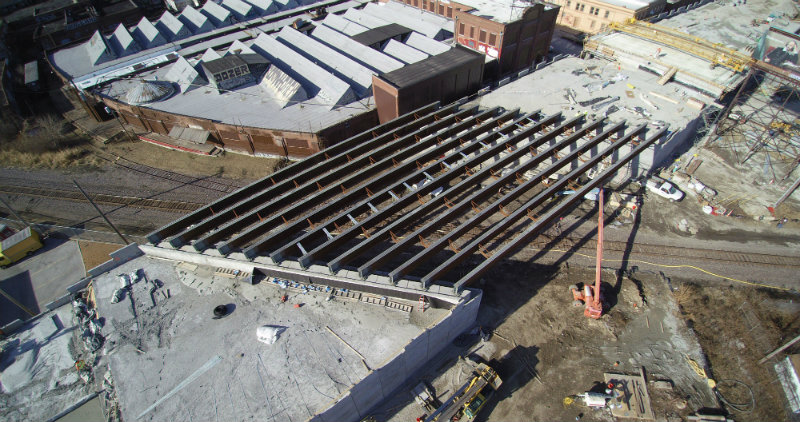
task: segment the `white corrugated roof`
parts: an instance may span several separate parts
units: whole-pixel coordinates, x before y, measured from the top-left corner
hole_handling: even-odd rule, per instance
[[[368,14],[359,9],[351,8],[346,11],[343,16],[347,19],[369,28],[376,28],[382,26],[389,25],[392,21],[387,21],[383,19],[370,14]]]
[[[342,104],[348,104],[356,99],[349,85],[294,51],[274,38],[266,34],[260,34],[253,44],[252,48],[271,61],[273,66],[277,65],[294,79],[302,82],[305,88],[313,87],[317,92],[316,96],[331,107]]]
[[[281,10],[286,10],[296,8],[300,6],[295,0],[275,0],[275,1],[280,9]]]
[[[407,45],[430,55],[436,55],[447,51],[452,47],[446,44],[429,38],[416,32],[412,32],[409,36],[405,43]]]
[[[221,58],[222,56],[212,48],[208,48],[204,53],[199,61],[204,62],[214,60]]]
[[[92,37],[86,42],[84,46],[89,58],[93,65],[96,65],[102,62],[106,61],[115,57],[113,50],[109,49],[105,39],[99,31],[95,31]]]
[[[366,13],[380,18],[384,20],[399,24],[436,40],[441,40],[445,38],[445,31],[442,27],[421,19],[417,14],[424,13],[415,8],[398,4],[389,5],[382,3],[370,3],[362,10]]]
[[[121,57],[141,51],[141,47],[135,41],[124,25],[120,24],[109,38],[110,43],[118,57]]]
[[[223,0],[221,5],[226,8],[230,10],[239,20],[244,20],[255,16],[254,7],[250,4],[244,2],[240,0]]]
[[[155,24],[156,28],[161,32],[164,37],[170,41],[173,41],[187,37],[192,35],[191,31],[186,27],[173,15],[166,10]]]
[[[322,43],[297,31],[290,27],[284,27],[278,34],[278,39],[305,53],[304,55],[324,68],[329,69],[337,76],[348,82],[355,91],[362,95],[368,91],[372,84],[372,73],[368,69],[344,55]]]
[[[323,25],[318,27],[312,32],[311,36],[320,41],[328,45],[368,67],[382,73],[387,72],[403,67],[403,63],[392,58],[380,52],[351,39],[347,36]]]
[[[203,13],[190,6],[184,9],[178,17],[182,22],[196,34],[204,33],[215,29],[214,25]]]
[[[302,85],[276,66],[271,66],[258,85],[268,93],[268,97],[281,106],[285,107],[308,99],[308,95]]]
[[[260,11],[262,15],[267,15],[275,13],[279,10],[278,5],[273,2],[275,1],[269,0],[245,0],[249,3],[255,7]]]
[[[232,54],[257,54],[248,46],[239,40],[235,40],[228,48],[225,55]]]
[[[429,56],[429,55],[412,47],[406,45],[391,38],[382,49],[383,52],[391,56],[408,64],[414,63],[423,60]]]
[[[350,36],[358,34],[366,31],[370,28],[366,27],[335,14],[329,14],[322,21],[323,24],[344,34]]]
[[[412,16],[416,19],[424,21],[441,28],[445,28],[452,32],[453,26],[453,21],[444,17],[395,1],[391,0],[383,4],[388,8],[396,10],[400,13]]]
[[[143,17],[137,25],[133,29],[132,35],[136,38],[140,45],[141,45],[146,49],[152,48],[166,43],[166,39],[164,37],[149,20]]]
[[[212,1],[207,1],[203,7],[201,8],[201,12],[205,14],[217,27],[228,25],[230,21],[231,12],[221,6],[217,4]]]
[[[186,92],[206,84],[206,81],[202,79],[198,71],[183,57],[179,57],[171,66],[164,78],[169,81],[177,83],[181,88],[181,92]]]

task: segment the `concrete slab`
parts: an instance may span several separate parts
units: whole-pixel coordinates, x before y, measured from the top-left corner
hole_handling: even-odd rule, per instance
[[[262,419],[305,420],[325,410],[371,373],[367,368],[379,368],[409,342],[452,311],[436,309],[426,312],[423,319],[410,318],[409,314],[379,306],[337,298],[328,302],[326,292],[301,293],[267,281],[252,285],[213,275],[215,268],[200,266],[191,272],[173,262],[147,257],[141,257],[95,279],[96,295],[100,314],[106,318],[106,352],[115,381],[123,417],[127,420],[221,419],[228,420]],[[129,272],[143,267],[148,279],[160,281],[153,305],[147,284],[141,281],[133,286],[134,305],[127,299],[111,305],[111,296],[119,284],[116,274]],[[269,345],[257,341],[256,329],[263,325],[286,327],[276,343]],[[229,314],[221,319],[213,319],[212,309],[218,305],[226,305]],[[370,394],[358,396],[359,403],[368,403],[374,398]],[[289,300],[284,304],[279,297],[288,293]],[[375,387],[361,386],[375,393]],[[383,395],[378,385],[376,395]]]

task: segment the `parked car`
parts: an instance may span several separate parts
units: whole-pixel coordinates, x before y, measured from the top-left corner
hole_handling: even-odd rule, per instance
[[[684,193],[673,184],[659,177],[654,176],[646,182],[647,189],[659,195],[672,201],[680,201],[684,197]]]

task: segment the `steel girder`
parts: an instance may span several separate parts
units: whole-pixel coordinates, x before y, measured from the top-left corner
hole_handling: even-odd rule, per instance
[[[504,219],[489,228],[476,238],[471,239],[468,243],[462,246],[459,251],[421,278],[423,286],[428,286],[482,246],[485,242],[494,238],[509,228],[521,218],[533,219],[531,213],[534,208],[544,203],[560,190],[564,189],[570,182],[586,172],[612,154],[636,135],[644,131],[646,125],[642,125],[635,128],[623,137],[598,154],[592,157],[580,166],[552,184],[546,189],[517,209]],[[578,157],[574,156],[570,161]]]
[[[389,277],[395,283],[401,278],[419,265],[451,244],[452,240],[456,239],[470,230],[495,213],[502,211],[502,207],[516,200],[538,184],[564,166],[570,163],[620,129],[623,125],[619,123],[592,138],[587,142],[565,156],[534,177],[516,187],[491,204],[487,205],[467,221],[449,232],[419,252],[411,259],[406,261],[398,267],[391,271]],[[537,155],[544,158],[551,158],[555,151],[577,142],[601,124],[603,120],[596,120],[580,129],[558,144]],[[472,208],[471,204],[475,199],[467,198],[458,205],[458,212],[448,213],[435,220],[435,224],[441,225],[445,222],[456,219],[464,212]],[[494,191],[508,183],[506,179],[502,185],[497,181],[492,185],[473,195],[481,200],[489,197]],[[533,159],[531,163],[531,168],[543,160]]]
[[[273,184],[273,177],[282,177],[289,178],[325,161],[332,154],[337,154],[359,145],[370,137],[377,137],[380,132],[391,132],[411,122],[420,119],[420,114],[425,113],[433,114],[440,110],[458,107],[458,103],[451,104],[442,109],[436,110],[439,105],[438,101],[419,108],[403,115],[393,120],[361,133],[284,168],[272,175],[263,178],[249,185],[229,194],[209,205],[198,209],[187,215],[162,227],[147,235],[148,240],[153,244],[158,244],[163,240],[178,233],[198,221],[215,214],[213,207],[225,203],[236,203],[250,197],[255,193]]]
[[[287,252],[295,247],[297,243],[305,243],[322,238],[327,238],[329,235],[324,226],[347,224],[350,217],[371,210],[375,203],[381,203],[388,200],[393,200],[398,196],[394,193],[396,189],[406,189],[405,184],[418,180],[431,172],[435,173],[439,171],[440,166],[446,166],[448,161],[453,155],[470,153],[479,146],[467,145],[444,157],[410,175],[403,176],[403,180],[392,179],[389,186],[380,191],[376,191],[372,194],[362,195],[368,197],[357,204],[348,208],[321,224],[315,226],[298,238],[292,240],[292,236],[302,224],[291,224],[261,240],[258,245],[260,250],[264,251],[271,245],[281,245],[278,249],[271,251],[270,256],[274,263],[280,263]],[[470,130],[465,133],[461,133],[447,141],[440,144],[436,149],[426,152],[422,157],[416,157],[415,162],[407,163],[415,167],[419,166],[420,161],[424,163],[438,156],[442,155],[441,151],[451,150],[453,146],[474,134],[489,130],[495,124],[501,124],[510,117],[517,113],[516,109],[493,118]],[[505,128],[531,117],[535,113],[531,113],[515,120],[494,133],[501,132]],[[313,214],[305,216],[314,221],[321,215],[323,210],[317,210]],[[337,205],[341,210],[340,201],[326,206],[325,212]],[[383,175],[380,179],[388,179],[393,175]]]
[[[395,141],[387,143],[400,131],[407,130],[412,123],[389,133],[377,137],[340,153],[294,177],[275,183],[251,198],[229,207],[213,216],[194,226],[189,228],[171,241],[174,247],[182,245],[185,239],[193,239],[204,233],[211,232],[210,239],[201,239],[193,245],[197,251],[202,251],[209,247],[214,239],[230,232],[231,227],[239,227],[247,219],[250,224],[263,217],[257,212],[254,217],[252,210],[257,207],[279,209],[290,204],[294,200],[315,191],[321,182],[327,184],[329,180],[335,180],[343,175],[357,171],[360,167],[368,166],[372,155],[389,153],[401,144]],[[447,113],[453,109],[449,107],[440,114],[441,109],[414,122],[412,126],[424,125],[427,120],[433,121],[441,114]],[[452,119],[461,112],[446,114],[441,120]]]
[[[541,217],[531,226],[513,240],[504,245],[486,260],[474,268],[470,272],[455,283],[454,287],[457,293],[466,285],[478,279],[497,261],[509,255],[520,247],[519,246],[548,226],[562,213],[577,202],[582,200],[583,196],[612,176],[617,171],[660,138],[666,133],[666,129],[662,129],[649,139],[642,142],[622,158],[607,168],[588,183],[569,196],[557,206]]]
[[[320,201],[334,197],[337,191],[333,189],[337,183],[341,184],[340,178],[350,175],[346,180],[358,179],[364,175],[377,172],[382,169],[375,164],[380,163],[385,167],[384,158],[404,150],[404,145],[410,135],[389,141],[381,140],[380,147],[374,150],[367,150],[367,153],[355,158],[345,156],[346,162],[343,166],[334,169],[314,179],[310,179],[304,184],[280,196],[268,195],[273,199],[261,198],[254,202],[257,206],[231,220],[231,215],[217,228],[195,242],[195,249],[204,250],[225,237],[241,231],[245,228],[257,223],[251,230],[247,230],[244,236],[240,235],[240,241],[245,242],[253,237],[246,236],[258,236],[256,229],[260,226],[269,226],[264,222],[281,216],[273,215],[284,208],[296,204],[288,210],[296,211],[298,201],[307,196],[314,194],[311,198]],[[447,116],[423,127],[432,128],[446,125],[452,121],[457,121],[461,115],[466,115],[472,110],[468,109]],[[227,246],[223,245],[226,249],[235,247],[238,241],[234,241]],[[229,249],[222,254],[229,253]]]
[[[431,177],[427,183],[407,195],[396,199],[389,205],[350,227],[337,236],[330,239],[299,258],[300,265],[306,266],[310,265],[313,259],[356,237],[361,233],[385,220],[390,216],[426,196],[439,188],[443,188],[456,178],[466,173],[470,167],[469,165],[458,166],[454,169],[446,172],[440,177]],[[461,160],[463,156],[476,152],[483,146],[479,141],[473,142],[464,141],[464,138],[469,138],[491,128],[495,122],[487,122],[465,133],[459,133],[454,138],[447,142],[448,145],[457,146],[462,142],[468,142],[448,156],[443,157],[424,168],[420,169],[414,176],[417,180],[421,177],[427,177],[429,172],[437,174],[449,165],[448,161],[456,162]],[[503,129],[509,129],[511,125],[507,125],[495,132],[486,133],[484,140],[502,135]],[[470,161],[471,164],[474,160],[485,161],[495,154],[482,153]],[[532,116],[528,114],[521,119],[526,119]],[[434,154],[430,158],[440,156],[440,154]],[[517,108],[513,113],[519,112]],[[396,187],[402,186],[400,182]],[[518,119],[516,124],[522,120]]]
[[[325,201],[335,197],[342,191],[358,187],[375,175],[392,168],[395,164],[423,151],[437,143],[437,136],[448,133],[469,125],[474,120],[494,113],[499,109],[495,109],[460,119],[456,119],[460,112],[452,116],[458,123],[450,124],[450,117],[431,123],[414,133],[398,139],[386,145],[373,153],[354,161],[362,161],[369,165],[345,179],[341,180],[332,173],[313,183],[309,182],[304,188],[303,195],[298,194],[279,198],[275,201],[294,205],[277,213],[279,209],[273,203],[267,204],[199,240],[208,244],[238,231],[240,233],[229,240],[217,248],[224,254],[230,253],[235,248],[266,234],[271,230],[297,217],[301,216],[304,210],[321,204]],[[427,139],[405,146],[409,141],[419,138],[419,134],[434,135]],[[247,247],[246,256],[253,258],[258,255],[259,249]],[[242,232],[242,221],[248,225],[258,222],[254,227]],[[261,218],[261,213],[275,213],[268,218]],[[464,112],[471,112],[475,109],[468,109]],[[296,202],[303,198],[303,202]],[[377,161],[372,157],[378,157]]]
[[[429,208],[425,208],[422,212],[427,212],[437,206],[445,205],[446,196],[461,192],[490,176],[494,177],[495,172],[527,154],[536,153],[532,159],[520,164],[507,174],[499,177],[493,183],[455,204],[450,205],[446,213],[429,222],[365,263],[358,270],[361,277],[366,278],[371,272],[374,267],[397,255],[403,250],[416,243],[418,238],[426,236],[442,225],[467,209],[473,207],[473,203],[479,203],[494,194],[495,189],[506,185],[510,181],[519,177],[519,173],[523,173],[533,168],[543,161],[550,158],[551,152],[567,146],[575,142],[583,136],[582,131],[567,137],[553,146],[541,152],[536,152],[539,147],[552,140],[558,135],[577,124],[583,118],[579,116],[563,123],[558,127],[522,146],[493,165],[474,174],[449,191],[442,193],[441,197],[431,201]],[[361,245],[344,253],[330,262],[331,271],[336,269],[362,252]],[[391,230],[412,219],[417,214],[409,214],[391,226],[387,226],[384,230]],[[602,121],[598,120],[591,123],[585,127],[589,130],[597,127]]]
[[[554,129],[545,136],[538,139],[514,150],[506,156],[488,165],[477,172],[468,171],[469,176],[455,185],[449,188],[396,220],[384,226],[356,245],[329,261],[328,265],[331,271],[335,273],[344,265],[373,248],[379,243],[394,235],[394,230],[400,229],[425,214],[443,206],[448,206],[448,196],[456,196],[476,186],[480,181],[490,177],[498,177],[495,172],[500,171],[510,163],[529,153],[529,148],[534,148],[542,144],[568,127],[571,123],[566,123]],[[500,150],[509,148],[510,144],[518,142],[530,136],[532,132],[540,130],[541,128],[555,122],[560,116],[560,112],[546,117],[527,128],[522,132],[502,141],[493,147],[485,149],[479,156],[458,167],[465,169],[471,169],[489,159],[495,158]],[[389,251],[385,251],[371,261],[373,266],[383,258],[391,255]],[[370,272],[362,267],[359,274],[365,279]],[[475,145],[483,140],[474,140]],[[579,121],[577,117],[570,122]],[[409,238],[397,242],[402,243]]]

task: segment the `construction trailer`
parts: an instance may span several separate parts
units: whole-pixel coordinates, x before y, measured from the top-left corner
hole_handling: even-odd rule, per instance
[[[7,267],[18,261],[37,250],[43,246],[39,234],[29,226],[23,230],[18,232],[6,239],[0,242],[0,267]]]

